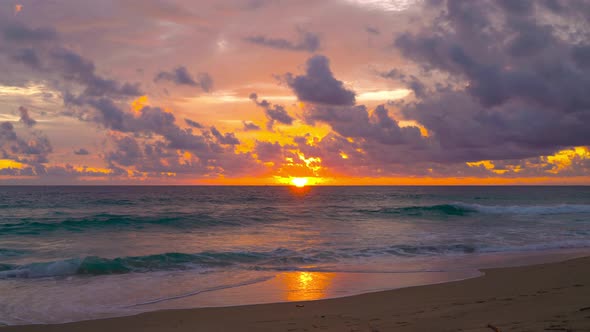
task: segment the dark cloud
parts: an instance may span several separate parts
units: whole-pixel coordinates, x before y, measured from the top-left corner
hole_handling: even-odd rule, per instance
[[[30,117],[28,109],[22,106],[20,106],[18,110],[19,110],[20,115],[20,119],[19,121],[23,123],[28,127],[33,127],[37,122],[37,121]]]
[[[17,140],[17,135],[15,131],[14,130],[14,126],[9,122],[4,122],[0,123],[0,143],[4,143],[3,144],[8,142]]]
[[[11,58],[18,63],[24,64],[34,69],[39,70],[41,69],[41,61],[35,50],[31,48],[22,48],[17,50],[12,54]]]
[[[374,27],[370,26],[366,26],[365,29],[366,32],[372,35],[379,35],[381,34],[380,30]]]
[[[173,173],[220,174],[227,176],[257,169],[258,165],[250,154],[235,153],[234,148],[239,142],[233,133],[222,134],[215,129],[204,135],[195,134],[191,129],[183,129],[178,126],[174,115],[157,107],[145,107],[135,114],[127,110],[129,99],[143,94],[137,85],[123,83],[97,75],[94,62],[56,43],[42,47],[35,45],[23,51],[12,52],[11,59],[26,65],[42,76],[51,78],[48,82],[62,92],[68,115],[77,117],[81,120],[94,122],[119,134],[114,136],[115,149],[104,154],[110,170],[109,176],[128,176],[132,169],[140,177],[146,174],[157,176]],[[3,155],[17,161],[35,165],[33,173],[37,175],[48,175],[47,170],[43,164],[51,148],[48,141],[39,135],[32,134],[34,139],[25,140],[17,137],[12,127],[7,124],[1,134],[3,142],[2,147]],[[205,90],[210,90],[213,82],[208,75],[202,74],[195,83]],[[192,78],[180,69],[173,79],[179,83],[189,83]],[[191,162],[180,162],[179,157],[186,152],[190,152]],[[185,121],[191,126],[197,123]]]
[[[256,141],[254,152],[257,155],[258,159],[264,162],[283,160],[283,147],[277,142],[271,143],[273,142]]]
[[[59,72],[64,79],[81,84],[85,89],[83,95],[96,97],[105,96],[128,97],[135,97],[143,94],[138,85],[140,84],[120,83],[115,80],[103,78],[96,73],[96,69],[93,62],[70,50],[62,48],[58,48],[49,53],[50,65],[51,70]]]
[[[355,94],[333,75],[327,58],[320,56],[310,58],[305,73],[286,74],[285,81],[303,103],[302,119],[308,124],[323,123],[333,130],[321,139],[308,134],[294,138],[293,145],[259,142],[251,153],[236,153],[237,136],[174,114],[156,106],[132,112],[128,102],[144,93],[138,84],[121,79],[139,65],[151,73],[166,68],[159,81],[211,91],[213,79],[190,72],[184,67],[149,67],[164,59],[152,52],[148,63],[131,63],[137,54],[160,47],[169,62],[186,63],[188,55],[209,63],[210,49],[198,45],[213,45],[221,35],[213,16],[208,23],[193,14],[200,11],[160,2],[125,1],[121,17],[96,4],[82,20],[88,19],[84,29],[72,29],[66,21],[55,23],[62,35],[52,28],[22,25],[11,13],[0,13],[0,62],[3,86],[42,86],[65,101],[64,114],[103,127],[109,138],[108,150],[95,152],[108,163],[109,176],[166,177],[176,173],[192,178],[255,174],[262,166],[253,156],[274,166],[275,174],[297,173],[288,167],[305,166],[298,153],[321,159],[322,166],[339,174],[365,176],[412,175],[437,176],[498,176],[499,171],[506,176],[587,175],[590,161],[581,155],[573,155],[571,170],[540,156],[573,146],[589,145],[590,75],[590,4],[587,0],[459,1],[432,0],[419,2],[413,10],[399,13],[399,20],[388,26],[385,14],[373,10],[369,16],[347,16],[347,24],[361,28],[346,41],[347,45],[357,44],[361,57],[338,56],[339,66],[365,80],[360,68],[372,68],[358,59],[378,59],[374,65],[399,62],[400,66],[379,75],[407,86],[416,93],[405,100],[376,107],[355,104]],[[0,123],[0,156],[26,164],[22,170],[0,170],[2,174],[66,176],[104,176],[104,172],[72,166],[47,166],[52,144],[36,129],[29,114],[21,115],[23,125]],[[323,45],[316,34],[299,31],[299,39],[270,34],[247,37],[248,42],[269,48],[315,52]],[[212,6],[236,23],[236,31],[243,27],[238,9],[256,9],[265,4],[282,2],[273,0],[231,1]],[[264,110],[271,131],[275,124],[293,125],[295,118],[283,107],[254,96],[253,100]],[[388,60],[362,45],[389,30],[396,34],[393,53]],[[193,28],[213,35],[179,50],[173,47]],[[222,81],[233,88],[247,75],[248,84],[256,82],[248,72],[260,71],[237,68]],[[20,100],[8,106],[35,105],[35,109],[60,112],[55,104],[39,105],[40,97],[36,95],[29,101]],[[95,23],[106,18],[130,23],[133,29],[125,31]],[[263,11],[248,15],[264,15],[270,20],[264,22],[272,31],[281,17]],[[262,54],[249,52],[239,53],[245,66]],[[28,18],[36,25],[55,20],[55,16]],[[426,127],[428,136],[419,134],[421,127],[407,125],[409,119]],[[261,130],[255,123],[243,122],[243,130]],[[494,163],[468,165],[464,162],[492,159]],[[218,58],[235,60],[236,52],[231,51]],[[176,29],[172,24],[190,24],[191,29]],[[161,39],[163,29],[178,35]],[[263,9],[293,9],[282,4]],[[314,26],[335,23],[314,21],[309,21]],[[164,97],[158,88],[154,100]],[[402,25],[409,32],[395,32]],[[240,31],[256,31],[255,25]],[[172,23],[161,27],[158,22]]]
[[[391,145],[396,145],[405,144],[415,146],[423,145],[421,133],[418,127],[400,127],[397,121],[390,117],[388,110],[382,105],[377,106],[372,112],[369,112],[364,105],[358,105],[347,107],[313,106],[307,109],[304,115],[306,121],[311,124],[318,122],[322,122],[330,125],[335,132],[345,137],[354,138],[360,138],[368,142],[376,142],[380,144]]]
[[[147,173],[152,176],[167,176],[171,173],[186,174],[237,176],[258,170],[260,166],[249,153],[236,153],[233,148],[240,143],[233,133],[221,133],[214,127],[201,134],[195,134],[191,128],[184,129],[177,126],[175,116],[171,113],[157,107],[145,107],[136,114],[127,113],[113,101],[106,98],[99,99],[86,99],[79,102],[92,106],[98,112],[92,120],[110,129],[126,134],[123,138],[115,137],[115,149],[107,153],[105,158],[112,170],[122,167],[134,167],[138,172]],[[188,160],[181,160],[186,152],[190,156]]]
[[[52,147],[50,141],[41,133],[37,131],[32,131],[28,132],[26,137],[19,136],[16,132],[13,125],[9,122],[0,123],[0,159],[10,159],[25,164],[30,165],[38,171],[44,168],[43,164],[48,161],[47,157],[52,151]]]
[[[9,24],[4,27],[2,32],[5,40],[12,42],[23,43],[36,43],[46,41],[52,41],[57,39],[58,35],[54,28],[31,28],[23,25],[17,24]]]
[[[235,4],[235,7],[240,10],[245,10],[249,11],[256,10],[260,9],[276,1],[274,0],[247,0],[243,1],[240,1]]]
[[[259,101],[257,93],[253,93],[248,97],[260,107],[263,108],[268,119],[267,126],[267,130],[273,130],[274,124],[277,122],[286,125],[292,125],[294,121],[294,117],[290,116],[282,105],[274,105],[266,100]]]
[[[188,71],[185,66],[180,66],[169,72],[165,71],[159,72],[154,79],[155,82],[164,81],[169,81],[174,83],[178,85],[185,85],[195,87],[200,87],[203,91],[208,92],[212,91],[213,85],[213,80],[208,73],[199,73],[195,79]]]
[[[586,130],[590,122],[590,73],[584,57],[590,33],[576,13],[587,8],[581,1],[559,2],[559,16],[549,19],[546,7],[532,1],[458,1],[448,0],[429,8],[438,13],[428,26],[414,33],[404,33],[395,38],[395,45],[405,57],[419,65],[423,70],[444,77],[453,77],[447,88],[425,89],[423,84],[418,100],[402,107],[402,114],[425,125],[444,152],[448,162],[491,159],[495,160],[525,158],[546,154],[565,147],[590,144],[590,131]],[[578,24],[579,30],[566,33],[562,22]],[[396,74],[397,78],[410,84],[407,78]],[[419,79],[411,81],[421,83]]]
[[[240,141],[236,138],[234,133],[229,133],[223,134],[220,132],[215,127],[211,127],[211,132],[220,144],[227,145],[236,145],[240,144]]]
[[[590,69],[590,44],[585,44],[587,45],[577,45],[572,48],[572,57],[577,66],[586,70]]]
[[[122,166],[131,166],[137,164],[143,156],[143,152],[142,152],[139,144],[135,138],[128,136],[115,140],[116,150],[108,153],[105,159],[110,163],[114,162]]]
[[[286,39],[278,38],[271,38],[261,35],[246,37],[244,40],[253,44],[259,45],[276,49],[294,51],[304,51],[313,53],[320,49],[320,39],[318,35],[307,31],[298,30],[298,41],[290,41]]]
[[[261,127],[252,122],[249,122],[243,121],[244,131],[257,131],[261,130]]]
[[[260,171],[260,166],[249,153],[245,154],[232,153],[220,147],[205,151],[195,151],[181,150],[180,154],[176,149],[170,149],[169,143],[161,140],[140,140],[134,135],[127,136],[115,139],[115,149],[106,154],[106,158],[109,163],[109,168],[118,173],[126,173],[121,167],[134,167],[138,177],[149,175],[151,177],[166,177],[180,175],[222,176],[226,177],[241,176],[245,174],[254,174]],[[226,139],[226,135],[221,135],[222,139]]]
[[[199,129],[203,128],[203,126],[199,123],[190,119],[186,118],[185,119],[185,123],[191,127]]]
[[[407,75],[396,69],[392,69],[391,71],[379,73],[379,76],[388,79],[394,80],[405,84],[408,88],[412,90],[417,97],[423,97],[426,91],[426,87],[416,76],[412,75]]]
[[[355,92],[345,88],[342,81],[335,79],[329,65],[329,59],[322,55],[317,55],[308,59],[306,66],[306,71],[305,75],[300,75],[296,76],[290,73],[284,75],[287,83],[301,101],[309,102],[313,103],[331,105],[355,105]]]
[[[498,0],[498,4],[509,13],[517,15],[522,15],[531,14],[534,9],[534,5],[532,0],[520,0],[516,1],[510,0]]]
[[[20,63],[33,70],[39,77],[28,74],[21,79],[23,85],[29,80],[42,80],[65,94],[81,90],[80,96],[105,96],[121,98],[132,97],[142,95],[139,84],[121,83],[115,80],[105,78],[97,74],[95,65],[92,61],[65,47],[55,29],[46,27],[40,28],[31,28],[25,25],[8,23],[10,24],[0,24],[0,34],[6,47],[0,48],[0,52],[16,63]],[[74,83],[69,86],[65,82]]]
[[[87,150],[88,149],[82,148],[79,149],[74,151],[74,154],[77,155],[88,155],[91,153]]]

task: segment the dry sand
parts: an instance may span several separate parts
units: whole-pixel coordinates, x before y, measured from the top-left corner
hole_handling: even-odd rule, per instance
[[[563,262],[521,267],[484,270],[485,276],[466,280],[441,284],[415,287],[335,299],[306,302],[298,302],[219,308],[161,311],[127,317],[54,325],[19,326],[0,328],[0,332],[22,331],[86,331],[90,332],[121,331],[129,332],[134,331],[294,331],[466,331],[590,331],[590,256]]]

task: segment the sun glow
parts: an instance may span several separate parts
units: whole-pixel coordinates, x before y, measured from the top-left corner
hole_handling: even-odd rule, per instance
[[[308,178],[292,178],[291,180],[291,184],[299,188],[305,187],[308,184],[309,180]]]
[[[136,99],[132,101],[131,106],[132,111],[136,114],[140,114],[141,111],[144,107],[149,106],[149,100],[147,95],[143,95],[145,96],[141,96]]]
[[[0,159],[0,170],[7,169],[20,169],[24,168],[24,164],[21,163],[13,160],[7,159]]]
[[[284,285],[285,299],[288,301],[307,301],[323,299],[330,295],[330,288],[336,275],[334,273],[312,272],[287,272],[278,276],[278,279],[282,281]]]

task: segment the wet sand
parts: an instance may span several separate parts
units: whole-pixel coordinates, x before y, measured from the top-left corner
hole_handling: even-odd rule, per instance
[[[590,256],[561,262],[521,267],[515,267],[483,270],[484,276],[471,279],[434,285],[421,286],[327,300],[254,305],[233,307],[159,311],[134,316],[54,325],[15,326],[0,328],[0,332],[59,331],[127,331],[326,331],[488,331],[590,331]]]

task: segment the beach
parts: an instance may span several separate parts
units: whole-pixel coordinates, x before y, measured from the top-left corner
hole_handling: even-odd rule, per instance
[[[287,331],[510,331],[590,331],[590,256],[554,263],[483,270],[483,276],[460,281],[406,288],[327,300],[213,308],[159,311],[132,316],[54,325],[13,326],[1,328],[1,332],[66,331]]]

